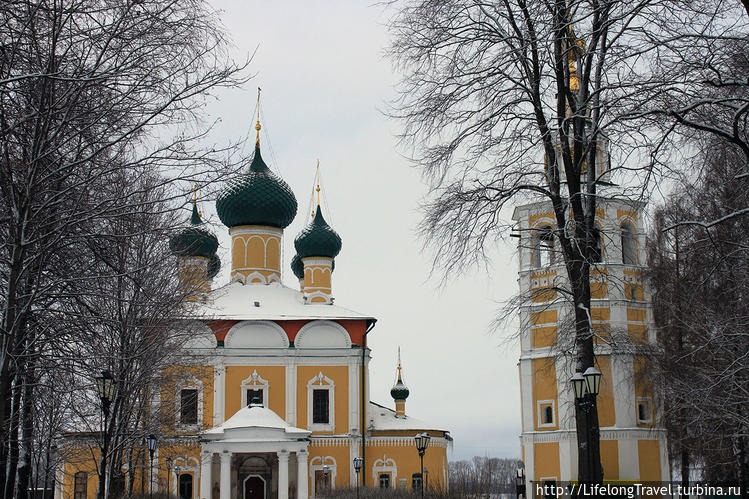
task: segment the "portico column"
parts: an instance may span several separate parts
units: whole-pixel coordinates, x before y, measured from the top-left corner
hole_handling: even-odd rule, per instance
[[[212,467],[212,459],[213,455],[211,452],[203,451],[201,453],[200,484],[200,499],[212,499],[211,495],[212,475],[211,477]],[[179,490],[178,483],[176,489]],[[170,490],[168,494],[172,494]]]
[[[220,499],[230,499],[231,495],[231,463],[232,453],[228,451],[223,451],[220,456]]]
[[[298,465],[297,474],[297,499],[308,499],[308,453],[306,448],[296,452]]]
[[[281,450],[277,452],[278,458],[278,465],[279,469],[278,478],[278,499],[288,499],[289,479],[289,452],[286,450]]]

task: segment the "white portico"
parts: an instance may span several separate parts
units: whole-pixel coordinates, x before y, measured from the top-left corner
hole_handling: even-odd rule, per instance
[[[215,490],[220,490],[219,499],[289,499],[290,482],[296,484],[296,499],[308,499],[308,448],[310,431],[291,426],[270,409],[255,404],[241,409],[223,424],[202,433],[200,499],[212,499]]]

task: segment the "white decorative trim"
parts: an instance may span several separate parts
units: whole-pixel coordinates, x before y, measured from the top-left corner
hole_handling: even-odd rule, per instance
[[[330,456],[315,456],[309,462],[308,470],[311,480],[310,498],[315,498],[316,488],[315,471],[324,471],[324,466],[328,465],[330,476],[330,481],[331,489],[335,488],[337,469],[336,461],[334,457]]]
[[[556,401],[552,399],[547,400],[538,400],[536,404],[537,414],[537,428],[549,428],[556,427],[557,420]],[[544,419],[543,408],[546,406],[550,406],[552,410],[552,423],[544,423]]]
[[[243,402],[243,407],[249,405],[249,402],[246,397],[247,390],[251,389],[258,390],[258,389],[262,390],[263,396],[263,406],[268,409],[269,383],[258,374],[256,370],[246,379],[241,382],[241,393],[240,398]]]
[[[340,348],[351,349],[352,345],[351,339],[347,330],[342,326],[334,321],[326,320],[314,320],[301,327],[295,338],[295,348]],[[328,341],[316,345],[314,342],[315,336],[331,331],[339,333],[340,339],[336,338],[331,344],[325,344],[332,342]],[[319,331],[318,335],[315,330]]]
[[[332,379],[326,377],[321,370],[318,375],[308,381],[307,386],[307,429],[311,431],[335,431],[335,385]],[[323,423],[313,423],[313,390],[319,390],[326,389],[329,393],[329,405],[328,410],[329,420],[327,424]]]
[[[198,379],[192,375],[187,379],[181,380],[176,384],[175,403],[176,410],[175,419],[175,428],[178,432],[201,431],[203,424],[203,383]],[[181,423],[181,390],[195,389],[198,393],[197,410],[197,423],[193,424],[185,424]]]
[[[397,465],[394,459],[389,458],[383,453],[383,457],[375,460],[373,466],[373,485],[379,486],[379,475],[382,473],[389,473],[391,477],[391,488],[394,483],[397,483]]]

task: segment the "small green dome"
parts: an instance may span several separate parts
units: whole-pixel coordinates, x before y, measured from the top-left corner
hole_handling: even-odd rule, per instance
[[[405,400],[409,397],[410,392],[406,385],[405,385],[401,379],[398,380],[391,390],[390,393],[394,400]]]
[[[269,170],[261,156],[259,146],[257,144],[254,157],[248,171],[237,178],[230,181],[228,186],[218,197],[216,204],[218,215],[223,224],[229,227],[248,225],[263,225],[281,228],[286,228],[293,220],[297,211],[297,201],[290,187],[286,182]]]
[[[340,237],[327,223],[323,217],[320,206],[318,206],[314,219],[307,227],[302,230],[296,238],[294,243],[297,253],[300,258],[313,257],[326,257],[335,258],[340,251],[342,246],[342,242]]]
[[[291,261],[291,269],[294,275],[299,279],[304,279],[304,268],[303,263],[299,255],[295,255]]]
[[[209,279],[215,277],[219,271],[221,266],[221,262],[219,257],[214,253],[210,258],[207,269],[207,274]]]
[[[207,258],[211,258],[215,254],[218,247],[218,241],[215,235],[208,231],[199,227],[203,223],[198,212],[196,204],[193,202],[193,209],[191,219],[191,227],[186,228],[181,231],[170,239],[169,244],[170,250],[178,256],[199,256]]]

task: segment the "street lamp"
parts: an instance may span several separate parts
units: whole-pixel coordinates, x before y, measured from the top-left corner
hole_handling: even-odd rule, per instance
[[[516,480],[516,494],[518,498],[525,497],[525,479],[524,468],[518,468],[515,480]]]
[[[421,498],[424,499],[424,492],[423,479],[424,473],[423,458],[430,441],[430,435],[426,432],[415,435],[415,441],[418,452],[420,457],[421,465],[422,486],[421,487]]]
[[[329,491],[331,487],[330,486],[329,477],[330,469],[328,465],[324,465],[323,467],[323,471],[325,480],[325,486],[327,491]]]
[[[153,497],[152,490],[153,481],[152,477],[153,467],[153,461],[154,453],[156,448],[157,440],[156,435],[150,434],[147,438],[147,444],[149,452],[150,459],[149,480],[149,497],[151,498]]]
[[[585,456],[580,456],[580,482],[589,481],[593,483],[599,483],[603,480],[600,458],[599,442],[600,438],[597,417],[597,404],[596,399],[599,393],[602,373],[594,367],[588,367],[584,373],[576,372],[570,380],[574,393],[577,406],[585,413],[585,440],[584,445],[580,445],[578,450],[583,447]]]
[[[108,442],[108,419],[110,411],[110,405],[113,398],[115,385],[113,375],[108,371],[103,371],[100,376],[95,378],[97,393],[101,401],[101,406],[103,414],[103,443],[101,451],[100,470],[99,486],[97,493],[97,499],[103,499],[105,495],[106,469],[107,465]]]
[[[356,497],[359,498],[359,491],[360,485],[359,478],[359,474],[363,464],[363,459],[360,457],[356,457],[353,461],[354,468],[356,473],[357,483],[356,489],[357,493]]]
[[[172,466],[173,462],[171,457],[167,457],[165,461],[166,461],[167,471],[167,496],[171,495],[170,494],[170,479]]]

